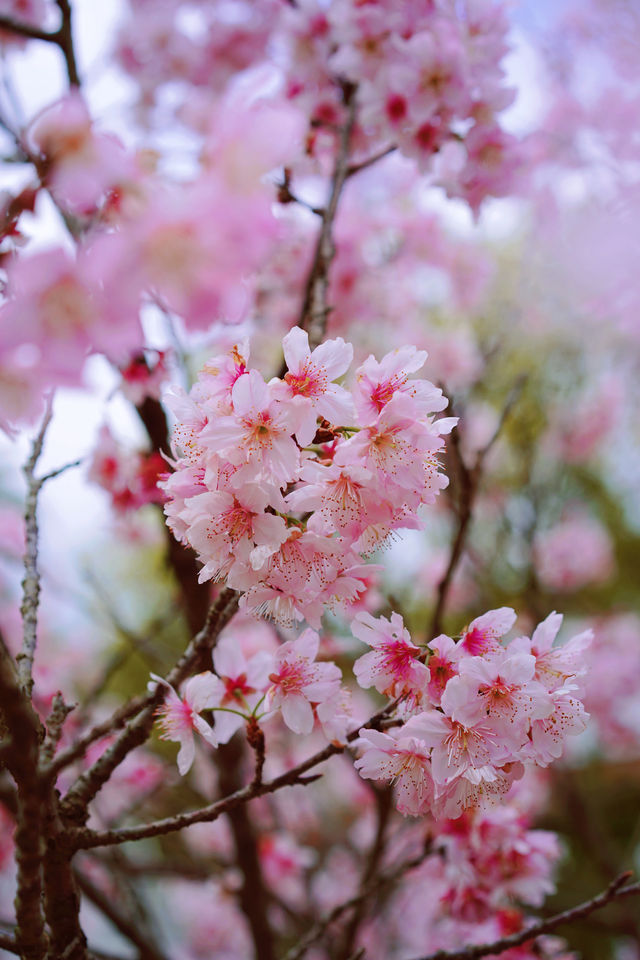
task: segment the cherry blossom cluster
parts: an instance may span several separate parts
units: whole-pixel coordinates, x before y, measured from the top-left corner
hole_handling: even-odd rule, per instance
[[[442,879],[447,886],[440,900],[449,915],[463,922],[477,923],[487,919],[497,909],[518,904],[539,907],[554,889],[553,872],[561,853],[557,835],[549,831],[529,829],[528,820],[514,805],[505,805],[468,813],[453,821],[444,821],[439,825],[438,844],[441,857]]]
[[[278,0],[263,0],[259,3],[238,0],[189,4],[189,12],[185,16],[185,4],[177,0],[163,0],[162,4],[130,0],[131,15],[118,36],[116,54],[120,64],[140,85],[141,108],[146,109],[158,99],[158,88],[173,81],[195,90],[195,96],[185,98],[178,113],[187,122],[192,118],[199,101],[211,96],[212,91],[219,93],[236,74],[262,61],[278,16],[280,5]]]
[[[308,121],[307,153],[320,157],[346,117],[345,89],[355,92],[357,113],[354,143],[364,153],[393,146],[416,161],[422,171],[434,172],[434,156],[439,155],[437,178],[452,196],[462,196],[476,211],[486,195],[502,196],[513,191],[516,176],[524,158],[522,144],[502,128],[497,115],[514,99],[514,91],[507,86],[501,62],[507,51],[508,20],[502,5],[491,0],[457,3],[448,0],[419,4],[379,0],[362,4],[356,0],[338,0],[329,4],[312,0],[288,5],[266,0],[250,4],[243,0],[191,5],[188,16],[178,0],[165,0],[161,9],[139,0],[130,0],[131,16],[117,44],[120,63],[139,84],[141,109],[145,112],[164,101],[162,90],[168,82],[174,85],[172,101],[179,119],[198,133],[204,132],[213,106],[234,76],[269,66],[271,86],[277,77],[286,96],[300,107]]]
[[[434,954],[440,950],[453,951],[493,941],[523,929],[529,921],[529,908],[538,907],[555,888],[554,876],[562,851],[556,834],[531,827],[532,811],[522,809],[523,794],[533,787],[530,781],[522,791],[518,785],[505,804],[466,813],[455,820],[443,820],[429,826],[433,853],[405,879],[375,932],[383,938],[379,949],[372,952],[372,957]],[[541,957],[557,960],[574,960],[575,956],[558,937],[545,937],[505,953],[506,957],[530,960]],[[400,942],[404,952],[393,953],[391,948]]]
[[[590,629],[579,634],[563,646],[552,647],[563,618],[555,612],[536,628],[531,638],[519,637],[506,646],[499,641],[515,623],[516,615],[510,608],[499,608],[474,619],[457,642],[443,634],[429,643],[428,666],[424,664],[399,616],[373,618],[369,613],[358,614],[352,627],[354,634],[374,649],[355,662],[354,670],[361,686],[372,687],[389,696],[403,698],[408,719],[401,727],[384,732],[362,728],[360,744],[363,752],[355,764],[364,778],[395,782],[398,810],[416,816],[430,811],[437,817],[457,817],[465,810],[504,795],[528,765],[546,766],[561,756],[566,736],[584,731],[588,717],[581,702],[579,678],[585,673],[584,652],[593,638]]]
[[[133,453],[118,443],[107,426],[102,426],[99,436],[99,441],[89,468],[88,478],[110,494],[113,507],[118,511],[125,511],[138,508],[148,503],[162,504],[164,500],[164,495],[157,485],[160,477],[166,475],[166,462],[158,451]]]
[[[455,418],[433,419],[432,414],[448,405],[440,390],[427,381],[409,377],[422,367],[427,355],[413,347],[398,348],[378,362],[371,356],[357,368],[351,390],[334,382],[349,370],[354,349],[341,338],[326,341],[311,352],[307,333],[296,326],[283,339],[287,373],[266,383],[259,371],[248,368],[248,346],[209,360],[189,396],[179,392],[168,398],[178,420],[174,435],[176,470],[162,486],[170,500],[165,509],[172,532],[196,551],[203,565],[199,580],[222,581],[242,593],[241,607],[287,624],[304,619],[317,628],[325,607],[347,613],[365,589],[368,569],[362,560],[400,528],[420,528],[419,507],[432,502],[448,480],[439,470],[438,455]]]
[[[314,127],[334,127],[344,121],[344,84],[351,83],[356,89],[360,142],[397,146],[402,153],[417,160],[421,171],[432,170],[434,156],[441,153],[442,169],[437,172],[451,194],[464,197],[476,211],[486,194],[502,195],[513,190],[515,173],[522,160],[520,144],[501,128],[495,115],[512,101],[515,92],[505,86],[501,61],[507,50],[506,37],[508,23],[503,8],[494,2],[401,4],[388,0],[364,4],[348,0],[338,0],[328,6],[311,0],[286,11],[291,62],[287,79],[289,96],[302,101]]]

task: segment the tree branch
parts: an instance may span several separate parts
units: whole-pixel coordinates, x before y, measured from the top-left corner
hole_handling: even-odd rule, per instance
[[[16,936],[24,960],[44,960],[48,945],[41,906],[44,812],[42,784],[38,774],[38,755],[41,729],[39,720],[21,686],[4,643],[0,643],[0,698],[3,719],[9,735],[3,739],[2,757],[17,785],[17,825],[15,840],[18,875],[15,905],[17,925]]]
[[[73,87],[80,87],[80,82],[75,53],[72,28],[72,12],[69,0],[56,0],[59,9],[61,14],[61,22],[56,41],[62,52],[65,59],[69,83]]]
[[[321,343],[325,335],[328,312],[327,295],[329,280],[329,269],[335,254],[335,247],[333,239],[333,228],[339,199],[348,174],[348,161],[351,136],[355,122],[356,108],[356,87],[346,82],[343,86],[344,103],[347,109],[347,119],[340,132],[340,137],[333,174],[329,199],[322,213],[322,224],[316,245],[314,256],[306,285],[304,298],[298,325],[308,332],[310,345],[312,349]]]
[[[45,436],[53,415],[53,397],[49,396],[41,426],[33,442],[31,453],[23,469],[23,473],[27,483],[24,518],[25,522],[25,536],[24,577],[22,581],[23,598],[20,610],[23,622],[23,636],[22,649],[16,658],[20,682],[28,697],[31,697],[33,686],[32,671],[37,639],[38,610],[40,593],[40,577],[37,564],[38,554],[38,533],[37,514],[38,496],[44,480],[35,478],[35,469],[42,452]]]
[[[256,834],[245,804],[235,804],[226,811],[233,836],[235,851],[235,862],[242,875],[242,883],[239,893],[239,903],[248,923],[253,942],[255,960],[275,960],[273,936],[268,917],[268,898],[258,851]],[[220,746],[215,754],[221,792],[231,795],[241,789],[243,770],[244,741],[238,732],[228,743]],[[250,791],[259,788],[261,780],[256,776],[259,762],[259,745],[256,749],[258,757],[256,773],[249,787]],[[256,723],[253,739],[260,740],[258,733],[262,733]]]
[[[395,144],[392,144],[363,161],[349,166],[346,173],[347,179],[363,170],[368,168],[384,158],[395,152],[397,148]]]
[[[28,39],[34,39],[57,44],[57,32],[51,32],[30,24],[14,20],[12,17],[5,15],[0,15],[0,29],[10,32]]]
[[[346,960],[351,956],[359,927],[364,916],[367,905],[368,894],[371,890],[371,885],[384,854],[387,828],[392,809],[392,786],[378,786],[375,782],[367,781],[374,794],[377,808],[377,828],[373,843],[369,852],[363,873],[360,882],[360,898],[354,906],[353,913],[344,933],[339,960]]]
[[[135,923],[125,916],[116,906],[111,898],[100,890],[90,879],[77,870],[75,874],[80,889],[84,896],[93,903],[122,935],[138,948],[140,960],[165,960],[164,955],[143,936]]]
[[[116,740],[88,770],[72,786],[61,803],[61,808],[65,817],[76,822],[85,822],[88,804],[96,795],[128,753],[146,741],[153,727],[155,711],[166,695],[166,687],[159,683],[153,692],[141,699],[142,707],[134,718],[126,723],[125,728]],[[192,641],[181,659],[166,678],[170,685],[176,687],[191,674],[192,668],[200,662],[205,654],[210,654],[219,634],[237,610],[238,594],[226,587],[211,607],[204,626]]]
[[[258,783],[254,782],[204,808],[137,826],[123,828],[118,830],[96,831],[88,829],[78,829],[72,839],[73,846],[78,849],[89,849],[100,846],[108,846],[134,840],[158,836],[178,831],[194,823],[215,821],[220,816],[256,797],[272,793],[285,786],[310,783],[319,777],[304,777],[305,773],[336,754],[343,753],[347,747],[330,743],[328,746],[309,757],[292,769],[269,781]],[[377,728],[387,717],[389,713],[398,703],[394,700],[349,734],[346,739],[348,744],[358,738],[360,729],[365,728]]]
[[[436,601],[428,634],[430,640],[442,633],[442,623],[451,584],[464,550],[476,498],[482,477],[485,460],[499,437],[509,416],[523,389],[526,378],[521,376],[516,382],[511,391],[504,407],[498,424],[491,438],[477,454],[473,465],[468,468],[462,455],[459,432],[457,428],[451,433],[450,448],[455,458],[460,485],[460,493],[457,514],[458,520],[446,570],[438,585]]]
[[[329,927],[345,913],[353,908],[358,909],[365,901],[382,888],[394,882],[410,870],[420,865],[430,853],[430,848],[426,846],[420,855],[404,862],[388,873],[378,877],[372,876],[369,882],[353,897],[337,905],[323,918],[318,921],[298,943],[288,951],[282,960],[300,960],[312,944],[322,938]]]
[[[55,31],[48,31],[33,25],[22,22],[5,15],[0,15],[0,28],[26,38],[38,40],[53,44],[59,47],[64,57],[70,86],[80,87],[80,81],[75,54],[72,29],[72,15],[69,0],[56,0],[61,16],[61,22],[59,28]]]
[[[458,950],[448,951],[442,950],[424,957],[417,960],[473,960],[490,955],[497,954],[527,942],[552,931],[562,924],[575,922],[602,908],[612,901],[640,894],[640,883],[623,886],[631,876],[631,872],[625,872],[616,878],[607,889],[590,900],[575,907],[534,923],[518,933],[502,938],[491,943],[469,946]]]

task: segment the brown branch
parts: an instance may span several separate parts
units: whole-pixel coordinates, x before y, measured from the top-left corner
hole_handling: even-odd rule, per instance
[[[28,39],[34,39],[57,44],[56,32],[51,32],[30,24],[14,20],[12,17],[5,15],[0,15],[0,29],[10,32]]]
[[[510,393],[497,426],[491,438],[477,454],[472,467],[466,465],[461,449],[459,432],[457,428],[452,432],[449,447],[455,460],[460,486],[457,513],[457,527],[452,543],[447,567],[443,576],[438,585],[435,605],[428,634],[431,640],[442,632],[442,624],[447,601],[453,578],[464,551],[476,498],[482,478],[485,460],[498,439],[511,412],[521,393],[526,381],[526,377],[521,377],[516,382]]]
[[[88,805],[111,776],[116,768],[131,751],[145,742],[152,730],[156,710],[166,696],[166,687],[159,683],[155,690],[144,697],[142,709],[127,724],[116,740],[89,769],[81,775],[65,796],[61,806],[64,816],[71,821],[85,823]],[[217,638],[237,609],[238,594],[226,587],[211,607],[204,627],[193,639],[182,658],[165,679],[170,685],[176,687],[189,676],[206,655],[210,655]]]
[[[463,552],[470,523],[479,481],[479,472],[466,466],[460,450],[460,440],[457,428],[451,433],[449,449],[455,457],[460,487],[460,496],[457,514],[457,527],[452,543],[446,570],[438,585],[435,605],[427,637],[432,640],[442,632],[442,623],[451,584]]]
[[[122,913],[116,906],[112,898],[99,889],[90,879],[78,871],[75,872],[79,888],[85,897],[93,903],[122,935],[138,948],[140,960],[164,960],[164,955],[144,937],[136,924]]]
[[[142,711],[150,703],[150,695],[146,694],[133,699],[114,712],[111,717],[97,724],[78,739],[70,746],[56,755],[45,772],[51,776],[83,756],[90,745],[101,738],[106,736],[125,725],[128,720]]]
[[[17,941],[12,937],[0,934],[0,948],[14,954],[19,955],[20,953],[20,948],[17,943]]]
[[[205,620],[210,601],[210,588],[208,583],[199,583],[199,565],[194,552],[177,541],[163,517],[163,526],[166,538],[167,560],[177,580],[182,600],[182,605],[189,629],[193,635],[200,630]],[[154,398],[148,397],[135,408],[147,432],[152,449],[170,457],[169,428],[165,412],[160,402]]]
[[[308,332],[310,345],[312,349],[321,343],[325,334],[328,313],[327,294],[329,282],[329,269],[335,254],[335,247],[333,239],[333,228],[339,200],[349,169],[348,162],[350,142],[356,115],[356,87],[346,82],[343,86],[344,103],[347,109],[347,119],[341,131],[332,179],[329,199],[322,213],[322,225],[317,241],[311,268],[307,280],[304,298],[298,325]]]
[[[247,741],[253,750],[255,755],[255,767],[252,785],[259,786],[262,782],[263,769],[266,757],[265,754],[265,739],[263,730],[260,727],[256,719],[252,715],[247,722],[246,727],[246,731]]]
[[[71,863],[73,852],[67,841],[67,826],[60,817],[57,798],[53,791],[54,783],[49,780],[46,832],[47,836],[45,855],[43,861],[43,885],[45,914],[50,933],[50,948],[48,957],[63,957],[67,960],[88,960],[87,941],[79,920],[80,900]]]
[[[172,833],[198,822],[212,822],[222,815],[256,797],[272,793],[286,786],[301,784],[306,785],[318,779],[318,775],[305,777],[306,772],[333,756],[345,752],[346,746],[331,744],[309,757],[295,767],[273,779],[259,784],[252,783],[204,808],[138,826],[126,827],[118,830],[94,831],[86,828],[77,830],[71,841],[77,849],[89,849],[101,846],[108,846]],[[346,737],[347,744],[357,739],[361,728],[378,728],[397,704],[396,700],[384,707]]]
[[[490,955],[498,954],[527,942],[552,931],[563,924],[575,922],[606,906],[610,902],[631,896],[640,895],[640,882],[623,886],[631,876],[631,872],[625,872],[616,878],[605,891],[586,902],[557,914],[552,917],[535,922],[519,932],[492,942],[451,951],[442,950],[417,959],[421,960],[473,960]]]
[[[70,86],[75,87],[80,87],[80,79],[77,66],[72,29],[72,12],[69,0],[56,0],[59,9],[61,14],[61,23],[56,35],[57,39],[56,41],[62,52],[64,57]]]
[[[69,82],[72,87],[80,87],[80,81],[75,54],[72,29],[70,0],[56,0],[61,16],[61,22],[59,28],[55,31],[48,31],[33,25],[22,22],[5,15],[0,15],[0,29],[5,30],[26,38],[38,40],[58,46],[64,56]]]
[[[324,216],[324,210],[311,204],[292,192],[291,185],[291,170],[285,167],[282,180],[275,183],[277,191],[277,199],[279,203],[285,205],[293,203],[300,205],[314,214],[321,217]]]
[[[8,734],[3,740],[2,757],[17,785],[17,825],[15,839],[18,874],[15,908],[17,921],[16,936],[24,960],[44,960],[48,945],[41,906],[44,812],[42,784],[38,774],[38,755],[41,732],[40,722],[21,686],[8,652],[2,642],[0,646],[0,698],[3,719]]]
[[[391,786],[379,786],[373,782],[368,782],[375,796],[377,811],[377,829],[360,882],[360,891],[362,895],[345,930],[339,956],[343,960],[347,960],[351,956],[359,927],[363,919],[367,905],[367,891],[370,891],[372,881],[376,874],[385,851],[386,832],[390,816],[393,810],[392,801],[393,794]]]
[[[41,760],[50,761],[52,758],[58,743],[61,737],[64,723],[68,715],[76,708],[74,704],[69,705],[65,703],[62,693],[59,690],[54,696],[50,714],[46,721],[47,735],[41,751]]]
[[[235,848],[235,862],[242,875],[242,884],[239,891],[239,904],[247,920],[253,943],[255,960],[275,960],[274,938],[268,917],[268,896],[259,856],[256,833],[245,804],[234,804],[226,812],[228,817]],[[226,744],[220,746],[215,755],[221,793],[232,795],[241,789],[243,764],[244,742],[239,732]],[[259,789],[261,781],[256,774],[248,789],[252,791]],[[253,738],[258,742],[262,732],[256,723],[257,730],[253,727]],[[260,764],[260,745],[255,748],[258,756],[257,769]]]
[[[396,145],[392,144],[373,155],[365,160],[358,163],[350,165],[347,169],[346,176],[349,178],[363,170],[368,168],[397,150]]]

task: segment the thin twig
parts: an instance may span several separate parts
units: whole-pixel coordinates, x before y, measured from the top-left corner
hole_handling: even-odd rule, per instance
[[[57,691],[53,698],[52,709],[46,722],[47,734],[41,750],[41,760],[50,761],[54,754],[57,745],[61,737],[64,723],[67,717],[75,708],[76,704],[66,704],[61,692]]]
[[[378,786],[375,782],[367,781],[370,788],[374,794],[377,808],[377,826],[376,833],[363,870],[360,882],[360,889],[361,897],[344,932],[339,956],[340,960],[347,960],[352,954],[358,930],[364,916],[367,905],[367,898],[366,893],[370,890],[373,879],[376,875],[385,852],[387,828],[393,808],[392,801],[392,788],[388,786]]]
[[[482,477],[486,458],[501,434],[507,420],[523,389],[526,379],[522,377],[516,381],[508,397],[497,426],[491,438],[477,454],[471,467],[466,465],[461,449],[459,432],[456,428],[451,435],[449,447],[455,459],[460,488],[457,515],[457,527],[452,543],[447,567],[438,585],[435,605],[428,634],[430,640],[442,633],[442,624],[448,596],[454,576],[464,551],[476,498]]]
[[[262,782],[263,769],[266,757],[265,754],[265,739],[263,730],[260,727],[255,717],[250,717],[247,722],[246,729],[247,741],[253,750],[255,755],[255,768],[252,786],[259,786]]]
[[[328,928],[346,912],[359,906],[380,889],[394,882],[410,870],[419,866],[430,853],[430,848],[426,847],[420,855],[402,863],[393,870],[383,875],[371,878],[368,884],[363,887],[357,894],[333,908],[327,915],[319,920],[298,943],[288,951],[283,960],[300,960],[311,945],[323,937]]]
[[[52,32],[5,15],[0,15],[0,29],[8,31],[20,36],[49,43],[58,46],[64,56],[69,83],[73,87],[80,87],[80,81],[75,54],[72,30],[72,15],[69,0],[56,0],[61,16],[60,27]]]
[[[349,166],[346,173],[347,179],[361,171],[366,169],[377,163],[377,162],[395,152],[397,149],[396,145],[392,144],[363,161]]]
[[[586,902],[557,914],[552,917],[535,922],[519,932],[492,942],[451,951],[442,950],[417,959],[421,960],[477,960],[488,955],[498,954],[554,930],[563,924],[575,922],[606,906],[610,902],[631,896],[640,895],[640,883],[623,886],[632,874],[628,871],[618,876],[605,891]]]
[[[167,689],[164,684],[159,684],[143,700],[144,706],[133,719],[127,722],[125,729],[89,770],[82,774],[68,792],[62,802],[62,809],[65,816],[72,820],[85,822],[87,814],[87,807],[117,767],[132,750],[146,741],[153,727],[155,712],[164,699]],[[206,652],[210,653],[221,631],[237,610],[238,594],[226,587],[211,607],[204,626],[192,641],[181,659],[166,678],[169,685],[176,687],[191,674],[192,668],[200,662]]]
[[[61,50],[65,59],[69,83],[73,87],[80,87],[80,82],[75,53],[72,26],[72,12],[69,0],[56,0],[59,9],[61,14],[61,22],[59,30],[57,32],[57,43]]]
[[[28,39],[34,39],[57,44],[56,33],[48,31],[33,25],[18,21],[7,15],[0,15],[0,29],[10,32]]]
[[[86,876],[79,871],[75,871],[76,880],[81,891],[86,898],[94,904],[97,908],[125,938],[138,948],[141,960],[165,960],[165,955],[160,952],[158,948],[151,944],[140,931],[135,923],[123,914],[110,897],[102,891]]]

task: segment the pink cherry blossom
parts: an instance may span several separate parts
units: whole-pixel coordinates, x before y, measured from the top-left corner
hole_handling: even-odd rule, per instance
[[[420,736],[426,746],[433,748],[432,757],[432,771],[435,782],[443,787],[463,774],[472,782],[487,779],[491,780],[494,776],[492,768],[500,765],[508,759],[509,751],[492,729],[489,724],[481,720],[467,726],[435,710],[430,710],[419,714],[411,719],[416,736]]]
[[[249,564],[257,549],[261,549],[262,562],[285,542],[289,535],[283,518],[264,511],[269,502],[269,495],[261,486],[248,484],[233,493],[220,491],[203,493],[191,498],[182,513],[182,518],[189,526],[191,544],[199,554],[204,564],[200,573],[200,580],[212,579],[216,580],[228,574],[234,564]]]
[[[161,731],[161,738],[181,743],[177,760],[179,773],[184,776],[192,765],[195,755],[194,732],[198,732],[211,746],[217,746],[218,741],[215,732],[199,714],[204,710],[213,707],[215,703],[218,682],[216,677],[210,672],[203,672],[186,681],[181,697],[167,682],[152,674],[154,680],[168,688],[164,703],[158,709],[156,713]]]
[[[569,735],[577,735],[585,730],[589,716],[578,696],[579,690],[575,684],[568,683],[550,693],[554,711],[546,718],[536,720],[532,723],[530,751],[537,764],[545,766],[561,756],[564,748],[564,740]]]
[[[318,704],[330,699],[339,688],[341,672],[334,663],[314,663],[319,647],[319,634],[308,628],[295,640],[284,643],[276,652],[274,668],[269,677],[272,685],[268,689],[265,701],[265,709],[281,709],[284,721],[292,731],[302,734],[311,733],[314,721],[311,703]]]
[[[414,373],[421,369],[427,357],[426,351],[419,351],[413,346],[399,348],[388,354],[378,363],[372,355],[356,370],[356,385],[354,393],[357,408],[361,423],[368,426],[373,424],[384,407],[397,392],[407,393],[416,403],[415,409],[423,415],[445,409],[448,404],[441,391],[428,381],[415,379],[409,381],[409,374]]]
[[[285,483],[297,474],[299,459],[298,449],[291,436],[292,411],[275,399],[271,390],[256,369],[237,378],[232,389],[233,414],[221,417],[208,424],[201,433],[202,442],[217,453],[225,455],[238,466],[247,463],[252,465],[252,478]]]
[[[295,410],[296,421],[295,436],[302,447],[307,446],[315,437],[317,417],[320,417],[337,426],[347,424],[353,420],[353,402],[349,393],[332,381],[344,374],[352,362],[353,347],[341,338],[326,341],[310,352],[307,332],[298,327],[293,327],[283,339],[283,348],[288,370],[282,383],[278,385],[276,396],[292,401],[290,409]]]
[[[591,628],[581,632],[562,645],[553,645],[563,621],[562,615],[553,612],[541,623],[537,626],[532,635],[530,641],[526,638],[516,638],[511,647],[512,651],[520,650],[535,656],[535,676],[547,690],[551,692],[561,687],[569,680],[577,686],[587,670],[586,654],[593,640],[594,635]]]
[[[500,649],[499,640],[511,629],[516,619],[516,613],[510,608],[505,607],[490,611],[475,619],[463,631],[460,642],[461,647],[468,653],[472,655],[491,653]]]
[[[355,762],[355,766],[363,778],[378,780],[390,780],[396,786],[396,801],[398,809],[402,813],[417,816],[427,811],[432,803],[434,789],[428,748],[422,740],[403,731],[391,734],[363,728],[356,744],[365,751]]]
[[[365,688],[374,687],[380,692],[392,698],[407,695],[413,700],[419,702],[424,695],[429,676],[429,669],[416,658],[421,651],[411,641],[409,632],[404,626],[402,617],[392,612],[390,621],[384,617],[373,618],[369,613],[363,612],[357,615],[351,625],[351,631],[356,637],[373,648],[372,652],[360,657],[354,664],[354,673],[360,685]]]
[[[227,743],[233,734],[245,724],[246,720],[258,705],[269,684],[269,674],[273,666],[273,656],[265,650],[259,651],[247,660],[241,650],[235,637],[228,633],[220,639],[213,653],[213,663],[216,675],[212,684],[212,691],[209,706],[214,712],[214,733],[218,743]]]
[[[442,696],[441,705],[446,714],[465,724],[472,724],[482,718],[499,736],[504,743],[509,743],[515,754],[526,742],[530,719],[546,718],[553,710],[551,699],[544,687],[533,679],[535,668],[535,660],[532,656],[504,651],[503,655],[487,661],[480,657],[463,658],[460,663],[459,675],[450,680]]]
[[[460,646],[447,636],[442,634],[429,642],[428,646],[433,652],[428,659],[430,676],[428,687],[428,693],[432,703],[437,706],[440,704],[441,697],[450,679],[458,673],[460,657],[463,651]]]

